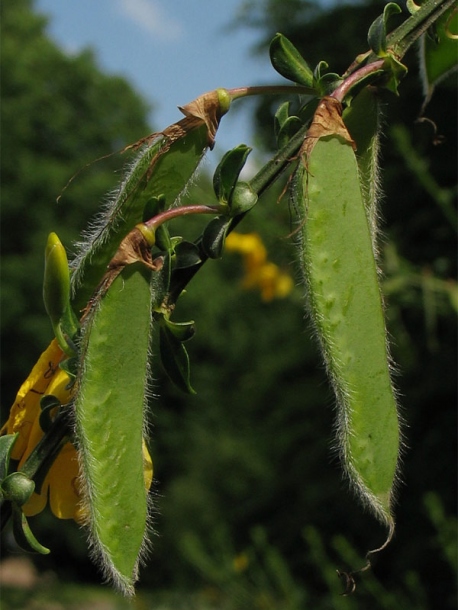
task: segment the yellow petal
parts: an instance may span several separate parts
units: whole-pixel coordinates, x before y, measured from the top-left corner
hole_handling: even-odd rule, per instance
[[[19,431],[19,436],[12,451],[11,459],[19,460],[26,450],[34,422],[39,415],[40,411],[39,401],[46,391],[58,368],[59,363],[63,357],[63,353],[55,340],[53,340],[34,366],[29,376],[20,388],[10,412],[9,418],[0,431],[0,434],[13,434]]]
[[[66,404],[70,398],[71,392],[65,388],[68,384],[69,380],[68,374],[59,369],[54,375],[46,390],[45,395],[51,394],[57,397],[62,404]],[[23,448],[22,455],[18,467],[19,470],[30,455],[30,454],[42,438],[44,433],[40,426],[39,417],[42,409],[38,408],[35,414],[35,419],[30,427],[25,448]]]
[[[233,232],[227,236],[225,244],[227,250],[241,253],[245,258],[245,263],[250,268],[260,264],[266,260],[267,252],[261,239],[257,233],[240,234],[240,233]]]
[[[81,496],[78,483],[79,477],[79,466],[77,453],[73,444],[69,442],[65,444],[61,451],[52,465],[47,476],[49,483],[49,495],[50,507],[54,515],[61,519],[70,519],[79,520],[81,507],[80,506]]]
[[[48,491],[49,486],[45,478],[45,481],[42,487],[40,495],[34,492],[28,501],[23,505],[22,509],[26,517],[27,516],[33,516],[43,511],[47,503]]]
[[[289,294],[290,294],[294,287],[294,283],[292,277],[285,273],[281,273],[277,279],[276,284],[275,294],[277,298],[285,298]]]
[[[153,464],[152,459],[149,453],[145,440],[143,438],[143,443],[142,447],[143,453],[143,463],[144,475],[145,487],[147,491],[150,489],[153,477]]]

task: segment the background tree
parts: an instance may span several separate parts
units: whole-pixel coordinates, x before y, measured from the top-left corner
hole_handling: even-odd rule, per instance
[[[70,178],[86,164],[100,157],[117,151],[151,131],[146,119],[147,105],[122,78],[104,75],[98,68],[92,53],[87,50],[75,56],[65,55],[45,34],[46,19],[32,12],[32,0],[1,3],[1,50],[2,96],[1,113],[2,259],[1,324],[3,347],[2,374],[3,401],[8,405],[41,349],[51,337],[51,327],[43,315],[42,295],[43,253],[48,233],[58,226],[66,245],[76,240],[106,194],[114,185],[113,172],[119,170],[123,162],[118,156],[95,164],[81,173],[57,205],[56,199]]]

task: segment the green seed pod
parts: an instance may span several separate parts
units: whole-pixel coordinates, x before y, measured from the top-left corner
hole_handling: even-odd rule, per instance
[[[152,198],[164,196],[166,209],[176,204],[181,194],[188,187],[205,151],[213,146],[220,119],[229,110],[230,96],[226,90],[219,89],[203,95],[180,109],[185,115],[184,119],[168,127],[160,133],[149,136],[135,145],[140,151],[130,168],[125,178],[108,203],[105,211],[94,225],[94,229],[87,236],[86,240],[79,245],[79,254],[71,265],[75,270],[72,280],[75,308],[81,310],[92,296],[104,273],[109,262],[116,253],[123,238],[139,223],[143,221],[145,207]]]
[[[154,280],[150,286],[151,273],[143,263],[133,263],[124,268],[92,309],[82,329],[81,357],[75,405],[76,436],[78,444],[85,501],[89,515],[88,522],[92,549],[104,572],[125,594],[132,594],[140,560],[145,551],[148,525],[148,495],[145,488],[142,444],[145,433],[145,408],[149,379],[149,355],[152,309],[157,306]]]
[[[334,98],[324,98],[319,106],[302,149],[302,161],[295,176],[294,195],[296,207],[301,212],[300,231],[300,261],[308,291],[309,309],[337,399],[339,424],[338,438],[343,463],[353,485],[362,500],[380,520],[388,525],[390,539],[394,526],[392,512],[393,490],[396,478],[400,443],[399,424],[395,394],[392,386],[382,303],[370,226],[360,183],[360,175],[351,139],[340,117],[341,105]]]

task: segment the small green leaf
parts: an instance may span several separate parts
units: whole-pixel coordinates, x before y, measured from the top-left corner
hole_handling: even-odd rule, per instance
[[[245,164],[248,156],[252,149],[244,144],[242,144],[227,152],[222,158],[215,171],[213,178],[213,186],[216,197],[222,203],[229,203],[231,200],[232,193],[237,182],[241,171]]]
[[[14,537],[17,543],[24,551],[34,553],[49,554],[50,550],[39,543],[33,534],[27,521],[27,520],[20,507],[13,503],[12,511],[13,521],[13,531]]]
[[[385,88],[391,91],[398,96],[398,87],[401,80],[403,79],[407,72],[407,67],[398,60],[392,55],[388,55],[385,59],[384,64],[384,68],[386,72],[387,76],[386,80],[383,84],[384,88]]]
[[[175,247],[174,252],[173,269],[182,269],[191,267],[196,265],[201,262],[201,258],[198,249],[196,245],[190,242],[184,241],[180,241]]]
[[[6,435],[0,437],[0,481],[2,481],[8,474],[10,458],[12,449],[17,438],[19,433],[14,434],[10,434]]]
[[[35,489],[35,483],[21,471],[10,473],[2,482],[1,485],[1,489],[3,497],[19,506],[21,506],[27,502]]]
[[[160,349],[161,361],[168,376],[179,389],[187,393],[196,394],[190,383],[190,363],[188,353],[181,340],[177,338],[168,325],[162,324],[160,328]]]
[[[156,247],[163,251],[167,251],[172,250],[172,242],[168,228],[165,224],[161,224],[156,228],[155,233]]]
[[[322,71],[328,69],[329,65],[326,61],[322,60],[320,61],[319,61],[313,72],[313,81],[315,85],[321,80],[322,76]]]
[[[205,253],[209,258],[216,259],[221,257],[223,249],[224,243],[231,219],[229,219],[225,216],[219,216],[210,221],[204,230],[202,237],[202,247]]]
[[[160,213],[165,210],[166,204],[166,199],[164,195],[160,193],[160,195],[152,197],[147,201],[144,207],[142,220],[143,224]]]
[[[368,36],[368,44],[372,51],[379,57],[385,57],[387,53],[386,37],[387,33],[387,25],[388,21],[392,15],[399,13],[402,11],[401,7],[397,4],[393,2],[389,2],[384,8],[383,14],[378,17],[372,24],[369,29]]]
[[[195,330],[194,321],[183,322],[179,323],[175,322],[172,322],[168,319],[164,317],[163,320],[163,324],[165,324],[178,341],[184,342],[192,338],[195,334]]]
[[[328,63],[322,60],[317,65],[314,70],[313,75],[313,80],[315,89],[319,92],[320,96],[328,95],[337,87],[340,82],[342,82],[342,78],[338,74],[330,72],[321,73],[329,68]]]
[[[50,428],[53,421],[51,414],[52,410],[61,407],[61,403],[58,398],[52,395],[44,395],[40,400],[40,404],[41,412],[39,418],[39,424],[41,429],[45,432]]]
[[[286,78],[294,82],[307,87],[313,88],[313,74],[307,63],[292,43],[282,34],[278,33],[271,41],[269,51],[272,64],[276,71]]]
[[[303,125],[302,121],[296,116],[290,116],[283,124],[277,135],[277,145],[279,149],[283,148],[295,134]]]
[[[285,123],[289,118],[290,102],[285,102],[280,105],[275,114],[274,119],[274,125],[275,135],[277,138],[282,128]]]
[[[323,75],[318,82],[317,85],[319,91],[322,96],[331,94],[342,81],[342,78],[336,73],[329,72]]]

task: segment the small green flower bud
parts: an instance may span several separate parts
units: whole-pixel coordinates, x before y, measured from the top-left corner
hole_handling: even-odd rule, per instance
[[[257,192],[253,191],[249,184],[245,182],[238,182],[235,187],[232,195],[231,204],[231,216],[236,216],[250,210],[256,203],[258,199]]]
[[[27,502],[35,489],[35,483],[22,472],[13,472],[4,479],[1,485],[1,489],[3,494],[3,497],[13,502],[19,506],[21,506]]]
[[[140,232],[146,240],[149,246],[152,247],[155,245],[156,241],[156,235],[155,237],[156,229],[154,226],[149,226],[144,223],[140,223],[135,226]]]
[[[53,326],[59,323],[67,309],[69,305],[70,297],[70,276],[67,257],[64,247],[55,233],[50,233],[48,239],[45,251],[45,264],[43,290],[43,297],[46,310],[52,322]]]
[[[223,88],[220,88],[215,91],[217,91],[218,101],[220,105],[220,110],[221,116],[222,116],[228,112],[231,104],[231,97],[227,90]]]

